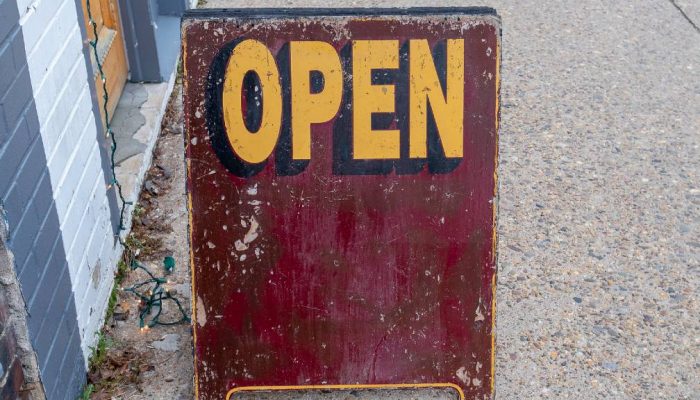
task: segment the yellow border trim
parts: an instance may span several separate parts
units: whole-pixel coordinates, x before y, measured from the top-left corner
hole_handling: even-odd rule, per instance
[[[333,390],[368,389],[411,389],[434,388],[451,388],[457,391],[461,400],[465,400],[465,395],[463,391],[458,385],[450,383],[425,383],[421,384],[368,384],[346,385],[311,385],[289,386],[245,386],[236,388],[229,390],[226,396],[226,400],[231,400],[232,396],[236,393],[247,391],[287,391],[310,390]]]
[[[495,392],[495,375],[496,353],[496,318],[497,298],[498,248],[498,216],[499,181],[498,177],[500,134],[500,114],[501,78],[500,74],[501,62],[501,38],[500,24],[498,24],[497,42],[496,47],[496,69],[495,86],[496,94],[495,117],[495,135],[496,135],[494,167],[494,198],[492,206],[493,220],[492,257],[494,271],[492,276],[491,327],[491,354],[490,377],[490,387],[491,397]]]
[[[196,353],[197,343],[197,330],[196,299],[194,261],[194,253],[192,247],[192,233],[193,229],[192,206],[192,197],[189,186],[191,170],[191,163],[187,153],[190,142],[190,132],[188,120],[189,119],[185,118],[185,128],[184,137],[185,143],[184,147],[186,167],[186,182],[188,223],[188,235],[189,263],[191,278],[191,322],[193,341],[193,378],[194,398],[199,400],[199,378],[197,366],[197,357]],[[188,96],[189,91],[187,63],[187,31],[188,24],[184,23],[181,27],[182,47],[181,51],[183,74],[182,80],[183,84],[183,104],[186,96]]]

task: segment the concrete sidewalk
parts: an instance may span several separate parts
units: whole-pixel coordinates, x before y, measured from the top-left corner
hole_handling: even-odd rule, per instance
[[[700,270],[699,266],[700,244],[700,30],[700,3],[691,1],[648,0],[621,2],[587,1],[500,1],[486,2],[439,1],[416,3],[407,0],[342,2],[323,0],[243,1],[207,0],[207,7],[337,7],[485,5],[496,7],[503,20],[502,118],[500,180],[497,391],[498,399],[594,399],[652,398],[697,399],[700,394],[700,332]]]

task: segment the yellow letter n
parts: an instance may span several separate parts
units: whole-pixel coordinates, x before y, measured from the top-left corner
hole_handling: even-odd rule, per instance
[[[446,86],[444,94],[440,83],[431,51],[427,40],[410,40],[409,49],[410,77],[409,110],[410,116],[409,153],[411,158],[427,158],[427,134],[428,104],[430,104],[446,158],[458,158],[463,156],[464,102],[464,39],[448,39],[446,47]]]

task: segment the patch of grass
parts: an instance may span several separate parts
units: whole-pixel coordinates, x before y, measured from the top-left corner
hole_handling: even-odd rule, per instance
[[[150,259],[161,254],[163,244],[161,238],[151,236],[146,233],[142,233],[139,229],[135,229],[136,232],[128,237],[126,241],[128,248],[133,254],[134,256],[138,256],[143,259]]]
[[[98,333],[98,344],[94,347],[90,347],[91,353],[89,360],[89,372],[97,368],[104,362],[108,347],[106,335],[102,329]],[[96,391],[96,386],[92,383],[86,383],[80,395],[77,400],[89,400]]]
[[[136,204],[134,207],[133,214],[134,217],[138,217],[142,216],[145,212],[145,209],[140,204]]]
[[[129,269],[125,261],[118,261],[117,270],[115,276],[114,283],[109,299],[105,316],[105,322],[109,321],[112,317],[114,313],[115,308],[117,304],[121,285],[128,273]]]
[[[83,389],[77,400],[89,400],[91,396],[95,391],[95,386],[92,384],[86,384],[83,388]]]
[[[94,371],[98,369],[104,364],[107,357],[107,353],[113,342],[106,334],[103,327],[98,333],[98,339],[97,343],[94,347],[90,347],[91,353],[89,360],[89,371]],[[123,259],[117,263],[117,270],[115,274],[114,284],[109,299],[107,309],[105,315],[105,324],[111,319],[118,301],[118,295],[122,284],[128,273],[129,269],[127,264]],[[94,383],[87,383],[83,388],[82,392],[77,400],[89,400],[93,394],[99,390]]]
[[[89,360],[89,366],[90,370],[94,370],[103,364],[106,358],[107,352],[109,348],[112,343],[112,341],[105,333],[102,329],[98,334],[98,341],[95,346],[90,348],[92,353]]]
[[[125,248],[126,248],[132,251],[141,250],[143,250],[144,246],[142,242],[136,237],[136,235],[132,233],[126,239],[125,244]]]

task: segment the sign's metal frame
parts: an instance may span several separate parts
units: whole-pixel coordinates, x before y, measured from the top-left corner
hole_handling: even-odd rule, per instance
[[[284,8],[196,9],[188,10],[183,17],[183,22],[187,20],[205,18],[247,18],[260,20],[305,17],[365,17],[370,19],[374,17],[458,15],[471,16],[490,16],[500,22],[500,18],[494,9],[489,7],[415,7],[413,8]],[[496,144],[495,153],[493,206],[493,261],[495,269],[492,278],[491,331],[491,357],[489,391],[493,396],[495,386],[495,359],[496,349],[495,336],[496,308],[496,283],[498,259],[497,245],[498,239],[497,226],[498,192],[499,184],[498,177],[500,102],[501,33],[498,25],[498,36],[496,50],[495,85],[496,89],[495,120]],[[449,388],[454,389],[462,400],[466,398],[463,389],[455,383],[437,382],[431,383],[381,384],[342,384],[267,386],[241,386],[228,390],[225,399],[230,400],[237,393],[259,391],[264,392],[311,390],[394,389],[432,389]],[[188,238],[190,246],[189,250],[192,285],[192,323],[197,324],[196,289],[197,284],[194,269],[194,252],[192,248],[192,197],[188,190],[187,206],[189,227]],[[195,398],[199,398],[198,387],[197,355],[195,350],[194,359]],[[186,57],[187,42],[183,29],[182,42],[182,55]],[[193,343],[196,349],[197,337],[197,330],[193,328]],[[184,74],[187,75],[186,64],[183,59]],[[185,139],[187,144],[190,138],[187,130]],[[187,87],[187,79],[183,84]],[[189,175],[189,160],[187,160],[188,168]]]

